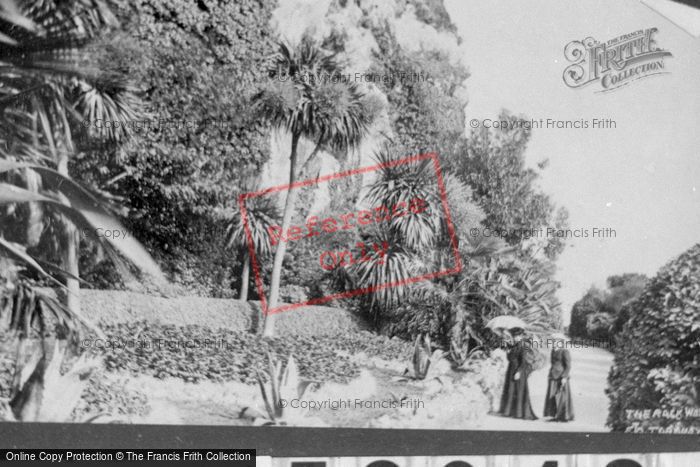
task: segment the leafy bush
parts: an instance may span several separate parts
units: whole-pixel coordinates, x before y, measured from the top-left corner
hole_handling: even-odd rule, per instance
[[[483,209],[487,216],[483,224],[494,232],[499,232],[508,244],[521,247],[535,257],[538,251],[543,251],[548,259],[555,260],[565,247],[566,240],[560,236],[542,235],[532,235],[533,230],[549,228],[562,229],[568,227],[568,213],[565,208],[557,206],[550,196],[543,192],[537,183],[542,169],[546,168],[547,160],[538,163],[537,168],[530,167],[526,160],[527,147],[532,134],[531,130],[518,125],[504,126],[500,128],[479,128],[472,131],[468,138],[462,136],[453,151],[454,156],[446,161],[445,168],[450,170],[473,189],[474,199]],[[507,122],[522,121],[527,117],[503,112],[498,119]]]
[[[649,279],[644,274],[628,273],[622,275],[610,276],[607,280],[607,288],[602,290],[592,286],[581,299],[574,304],[571,313],[571,320],[569,328],[569,332],[572,336],[587,339],[609,339],[618,334],[629,317],[628,304],[641,294]]]
[[[87,386],[83,392],[81,400],[73,411],[72,418],[77,421],[102,414],[118,420],[122,417],[143,416],[147,414],[149,410],[148,398],[146,394],[138,391],[127,389],[125,380],[117,380],[111,379],[103,373],[97,373],[92,375]]]
[[[237,208],[235,200],[246,178],[256,174],[269,155],[268,133],[261,130],[249,105],[252,96],[267,77],[263,61],[273,49],[274,39],[269,19],[276,3],[251,0],[193,2],[189,1],[139,0],[134,2],[119,1],[116,13],[124,26],[124,35],[106,44],[104,59],[128,73],[139,86],[148,123],[135,128],[130,143],[120,148],[112,146],[93,148],[74,161],[72,169],[84,182],[124,198],[129,214],[127,225],[130,233],[154,250],[154,254],[171,278],[197,294],[227,296],[231,287],[237,285],[236,262],[222,253],[225,221],[219,214]]]
[[[605,296],[603,291],[595,287],[591,287],[584,296],[573,305],[571,312],[571,317],[569,327],[569,334],[573,337],[578,337],[587,338],[588,334],[587,330],[588,316],[600,312],[603,308],[604,300]]]
[[[608,378],[609,386],[607,393],[610,399],[610,409],[608,423],[614,430],[625,430],[634,424],[626,415],[626,409],[696,409],[700,407],[700,324],[700,243],[669,263],[651,280],[641,295],[630,306],[631,315],[621,332],[615,352],[615,359]],[[662,419],[655,421],[661,425],[673,423],[684,425],[700,424],[700,419],[686,419],[678,421]]]
[[[287,336],[261,339],[252,333],[226,330],[215,331],[206,327],[191,325],[182,327],[150,324],[145,321],[105,326],[104,331],[113,347],[90,351],[103,354],[106,368],[111,371],[127,371],[136,374],[146,374],[161,378],[176,377],[188,382],[195,382],[207,379],[215,381],[236,381],[252,384],[256,383],[256,368],[266,368],[266,354],[271,352],[279,356],[295,355],[302,375],[310,380],[346,382],[360,373],[357,365],[351,362],[350,356],[361,352],[385,359],[408,359],[413,347],[408,343],[364,331],[350,333],[309,336]]]
[[[396,306],[385,311],[380,329],[382,333],[407,339],[411,339],[422,334],[426,334],[436,342],[443,343],[443,338],[449,334],[449,325],[450,307],[428,297],[419,297],[409,294],[405,301]]]
[[[454,64],[443,52],[435,50],[412,52],[403,49],[394,36],[388,23],[383,27],[376,27],[373,32],[380,49],[370,72],[395,76],[424,75],[426,79],[381,82],[376,84],[387,97],[389,104],[389,117],[398,142],[408,150],[407,154],[417,154],[425,152],[437,152],[442,155],[450,151],[454,143],[463,132],[465,119],[464,108],[466,101],[459,96],[459,91],[470,74],[462,64]]]
[[[591,339],[605,339],[610,337],[615,320],[615,316],[609,313],[601,312],[599,313],[593,313],[587,316],[586,333]]]

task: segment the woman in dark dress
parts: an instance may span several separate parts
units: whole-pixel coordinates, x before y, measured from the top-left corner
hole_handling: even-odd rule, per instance
[[[563,345],[566,341],[564,336],[556,336],[555,340],[559,345],[552,349],[551,356],[551,365],[548,377],[548,383],[544,411],[544,417],[552,417],[552,421],[559,421],[566,422],[574,419],[572,399],[569,382],[569,378],[571,366],[571,357],[569,352]]]
[[[532,409],[529,394],[528,381],[528,377],[531,371],[526,359],[526,344],[523,342],[524,332],[518,332],[513,335],[515,343],[508,353],[508,364],[499,413],[504,416],[532,420],[537,419]]]

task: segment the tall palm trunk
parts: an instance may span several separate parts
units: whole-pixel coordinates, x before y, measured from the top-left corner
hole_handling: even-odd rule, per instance
[[[43,227],[42,222],[42,211],[40,203],[28,203],[28,209],[29,213],[27,221],[26,234],[26,242],[27,246],[36,247],[39,243]],[[28,191],[35,193],[39,193],[41,179],[38,173],[30,169],[25,169],[26,186]]]
[[[61,261],[63,269],[76,278],[79,277],[79,268],[78,259],[79,241],[78,232],[74,224],[70,222],[67,218],[64,218],[62,233],[61,250]],[[65,279],[66,290],[62,302],[70,310],[80,314],[80,290],[79,283],[76,279],[68,278]],[[65,176],[69,176],[68,171],[68,155],[64,154],[59,157],[57,169],[59,173]]]
[[[271,279],[271,283],[268,304],[268,310],[277,306],[279,299],[279,292],[282,268],[284,257],[286,250],[286,242],[279,241],[275,252]],[[298,193],[298,189],[289,189],[286,198],[281,228],[282,232],[286,232],[290,227],[295,203]],[[293,134],[290,158],[290,166],[289,185],[295,184],[297,176],[296,168],[298,156],[297,151],[300,134]],[[263,336],[273,336],[275,316],[266,312],[263,329]]]
[[[245,302],[248,298],[249,285],[250,273],[250,260],[249,253],[245,250],[243,260],[243,268],[241,278],[241,283],[239,296],[239,300]]]

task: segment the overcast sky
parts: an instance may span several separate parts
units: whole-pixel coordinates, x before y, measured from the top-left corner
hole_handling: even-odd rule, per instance
[[[563,283],[560,294],[567,316],[571,306],[591,284],[602,284],[609,275],[630,272],[653,274],[664,264],[700,240],[700,41],[637,0],[564,2],[555,0],[521,1],[446,0],[447,8],[464,41],[465,59],[472,75],[467,81],[469,103],[466,109],[467,120],[496,118],[502,108],[536,119],[570,120],[608,118],[616,122],[616,129],[535,129],[527,154],[531,166],[548,157],[550,164],[542,173],[541,187],[570,212],[571,228],[609,227],[616,230],[616,239],[573,239],[558,261],[558,279]],[[595,93],[602,88],[597,84],[577,89],[568,88],[562,81],[563,70],[569,64],[563,56],[564,45],[590,36],[603,42],[620,35],[652,27],[657,27],[656,44],[674,55],[665,59],[667,74],[645,78],[612,92]]]

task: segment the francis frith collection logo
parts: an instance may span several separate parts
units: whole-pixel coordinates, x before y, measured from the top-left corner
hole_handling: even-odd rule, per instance
[[[566,85],[572,88],[578,88],[597,82],[602,88],[599,92],[604,92],[614,90],[640,79],[659,74],[667,73],[666,68],[665,57],[672,57],[671,53],[659,47],[656,41],[657,28],[648,28],[613,38],[605,42],[601,42],[591,37],[581,40],[572,41],[565,46],[564,53],[566,58],[571,64],[564,70],[563,79]]]

